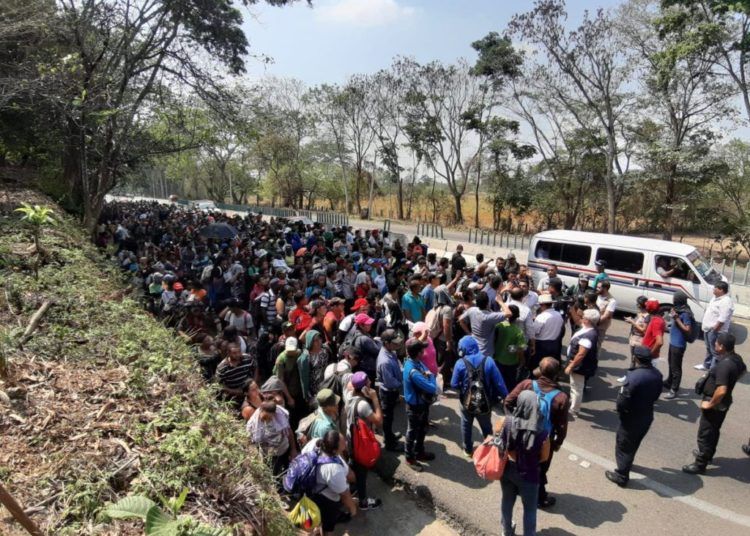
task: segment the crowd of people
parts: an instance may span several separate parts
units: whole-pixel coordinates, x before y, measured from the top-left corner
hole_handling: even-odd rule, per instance
[[[515,256],[468,259],[459,245],[450,257],[439,257],[417,238],[405,244],[379,229],[359,230],[250,215],[239,217],[147,202],[112,202],[103,210],[97,241],[103,249],[113,242],[120,267],[131,275],[147,309],[170,326],[195,348],[196,366],[245,422],[250,442],[264,454],[281,486],[299,476],[302,460],[315,463],[315,484],[307,491],[321,511],[324,535],[356,513],[381,507],[381,500],[368,493],[367,479],[372,467],[372,432],[382,433],[384,449],[404,455],[406,466],[419,473],[436,457],[426,449],[425,439],[431,427],[430,408],[443,396],[460,400],[461,446],[469,458],[474,450],[473,425],[476,420],[484,436],[495,434],[508,446],[509,460],[501,481],[503,533],[513,535],[512,508],[518,495],[523,502],[523,535],[535,534],[537,508],[550,508],[556,501],[547,491],[547,476],[553,457],[565,440],[569,421],[577,418],[585,397],[587,381],[595,375],[617,304],[610,292],[610,280],[602,261],[594,278],[581,273],[576,284],[566,287],[553,263],[537,283]],[[626,319],[630,326],[631,369],[623,376],[616,406],[620,417],[616,448],[617,470],[605,474],[616,484],[626,486],[636,451],[653,420],[653,405],[658,398],[673,399],[680,393],[683,359],[687,345],[696,340],[697,325],[683,292],[677,292],[667,315],[657,301],[638,298],[638,315]],[[703,321],[707,351],[701,416],[694,462],[682,469],[690,473],[702,473],[713,456],[735,383],[745,369],[729,330],[733,308],[726,283],[720,282]],[[665,380],[652,363],[667,345],[670,371]],[[404,406],[406,430],[394,430],[394,417]],[[492,408],[504,415],[492,425]],[[569,329],[570,339],[566,349],[562,340]]]

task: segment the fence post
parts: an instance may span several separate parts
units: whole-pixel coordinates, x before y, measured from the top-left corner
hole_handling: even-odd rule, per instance
[[[726,259],[724,258],[722,258],[722,261],[720,274],[723,276],[724,276],[725,267],[726,263]]]
[[[733,262],[732,269],[732,273],[730,283],[734,284],[735,277],[736,271],[736,265],[737,263],[736,258]]]
[[[743,285],[747,285],[748,283],[748,278],[750,271],[750,261],[748,261],[746,265],[746,268],[744,277],[743,281]]]

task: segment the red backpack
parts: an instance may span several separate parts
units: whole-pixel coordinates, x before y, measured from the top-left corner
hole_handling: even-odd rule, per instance
[[[351,438],[352,456],[355,462],[361,466],[370,469],[375,466],[381,454],[381,447],[372,430],[368,425],[365,420],[359,417],[357,411],[357,406],[360,400],[365,400],[360,397],[356,397],[352,400],[354,415],[351,431]]]

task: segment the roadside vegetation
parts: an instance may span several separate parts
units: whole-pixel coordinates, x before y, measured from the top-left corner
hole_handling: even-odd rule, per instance
[[[178,497],[187,488],[180,513],[198,524],[234,530],[240,534],[292,534],[266,465],[250,451],[240,423],[216,399],[213,388],[202,382],[188,345],[145,313],[133,298],[121,273],[86,240],[86,232],[55,206],[56,226],[45,229],[39,238],[46,254],[38,265],[38,278],[34,278],[33,234],[12,210],[20,199],[49,207],[51,202],[27,190],[8,194],[11,201],[0,214],[0,430],[4,444],[0,452],[0,478],[43,530],[51,534],[143,534],[143,522],[112,521],[104,512],[107,507],[128,495],[141,495],[155,500]],[[33,332],[24,336],[30,319],[46,302],[50,304]],[[0,518],[0,534],[19,534],[21,528],[6,517]]]

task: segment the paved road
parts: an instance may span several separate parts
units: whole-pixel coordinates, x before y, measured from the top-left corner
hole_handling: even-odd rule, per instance
[[[704,476],[689,476],[680,471],[681,466],[691,460],[699,414],[696,396],[685,389],[674,401],[660,400],[657,404],[655,421],[636,458],[635,472],[628,489],[621,489],[605,479],[603,470],[614,466],[614,441],[617,418],[614,408],[617,386],[615,379],[627,368],[626,349],[626,324],[617,320],[605,344],[598,375],[586,393],[579,420],[571,423],[566,444],[555,456],[549,475],[549,491],[559,499],[557,505],[548,511],[539,511],[539,534],[560,536],[598,534],[630,536],[639,532],[665,535],[710,534],[731,535],[750,534],[750,504],[747,499],[750,480],[750,459],[741,452],[740,445],[748,439],[747,411],[750,406],[749,377],[735,391],[735,402],[725,422],[715,462]],[[426,446],[438,456],[425,472],[418,474],[404,467],[403,457],[386,452],[378,467],[385,477],[405,482],[419,494],[430,500],[453,521],[453,526],[468,534],[500,534],[500,491],[498,482],[488,483],[477,478],[470,460],[463,458],[459,444],[460,430],[456,399],[444,399],[430,413],[439,426],[430,430]],[[699,344],[694,344],[686,354],[685,386],[692,386],[700,374],[690,367],[703,357]],[[745,342],[738,351],[750,358],[750,343]],[[404,417],[399,411],[396,425],[405,429]],[[657,367],[666,373],[666,363],[657,362]],[[479,429],[475,426],[475,437],[479,438]],[[515,516],[520,519],[520,503]]]

